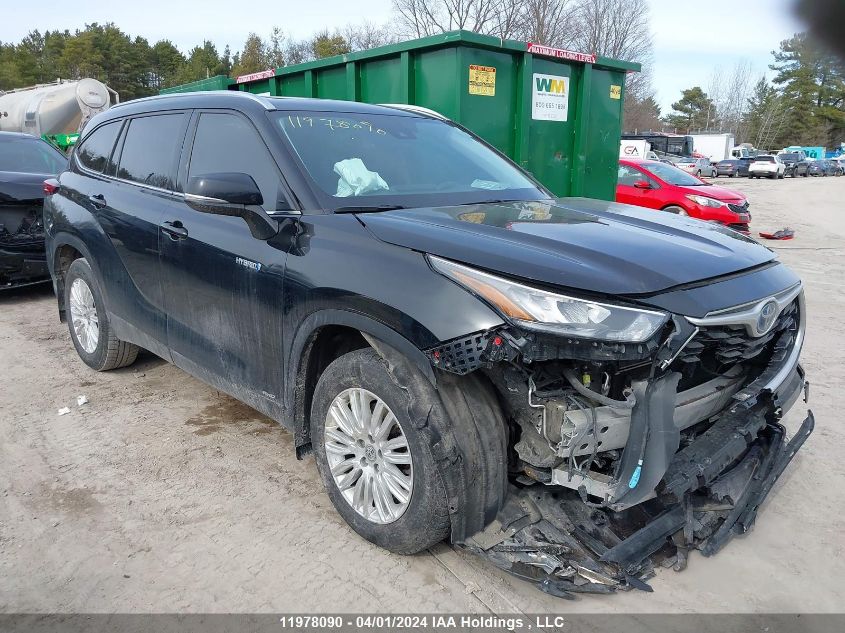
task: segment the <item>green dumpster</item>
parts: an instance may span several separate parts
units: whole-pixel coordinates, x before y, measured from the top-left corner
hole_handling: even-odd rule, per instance
[[[228,89],[233,82],[230,78],[225,75],[217,75],[208,78],[184,84],[162,89],[159,92],[159,94],[170,94],[187,92],[202,91],[223,90]]]
[[[626,72],[638,72],[641,65],[516,41],[505,40],[464,31],[456,31],[379,48],[246,75],[230,81],[226,88],[273,96],[314,97],[391,104],[411,104],[430,108],[467,127],[519,163],[559,196],[584,196],[609,200],[614,199]],[[177,86],[169,92],[213,88]]]

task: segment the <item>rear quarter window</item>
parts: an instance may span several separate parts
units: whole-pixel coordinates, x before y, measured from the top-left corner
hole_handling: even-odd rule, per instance
[[[175,190],[176,170],[177,162],[185,131],[186,113],[171,113],[145,116],[131,119],[128,128],[120,155],[117,176],[123,179],[167,190]]]
[[[84,168],[99,173],[108,173],[112,171],[111,158],[115,143],[121,129],[122,121],[113,121],[100,126],[84,139],[82,143],[76,147],[75,152],[77,159]]]

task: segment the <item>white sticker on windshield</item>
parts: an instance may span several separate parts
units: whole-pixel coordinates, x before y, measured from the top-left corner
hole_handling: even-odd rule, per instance
[[[507,186],[501,183],[487,180],[475,179],[471,184],[472,188],[488,190],[502,190],[507,188]]]

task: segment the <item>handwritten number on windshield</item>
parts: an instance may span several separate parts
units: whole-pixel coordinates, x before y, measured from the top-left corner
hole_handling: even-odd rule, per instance
[[[316,126],[322,126],[333,131],[352,129],[353,130],[362,130],[381,135],[386,135],[387,132],[383,129],[374,127],[372,124],[366,121],[357,121],[344,119],[330,118],[319,118],[315,121],[312,117],[295,115],[288,115],[290,127],[295,128],[313,128]]]

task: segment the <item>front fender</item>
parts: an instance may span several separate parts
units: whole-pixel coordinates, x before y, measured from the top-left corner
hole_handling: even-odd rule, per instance
[[[436,387],[436,379],[431,365],[425,354],[406,338],[389,327],[367,315],[343,309],[324,309],[311,314],[303,320],[293,337],[286,362],[285,393],[285,410],[292,413],[293,427],[297,449],[308,443],[306,400],[304,389],[304,362],[308,355],[308,351],[322,328],[332,325],[348,327],[359,331],[378,353],[384,357],[383,343],[395,349],[411,362],[432,385]]]

